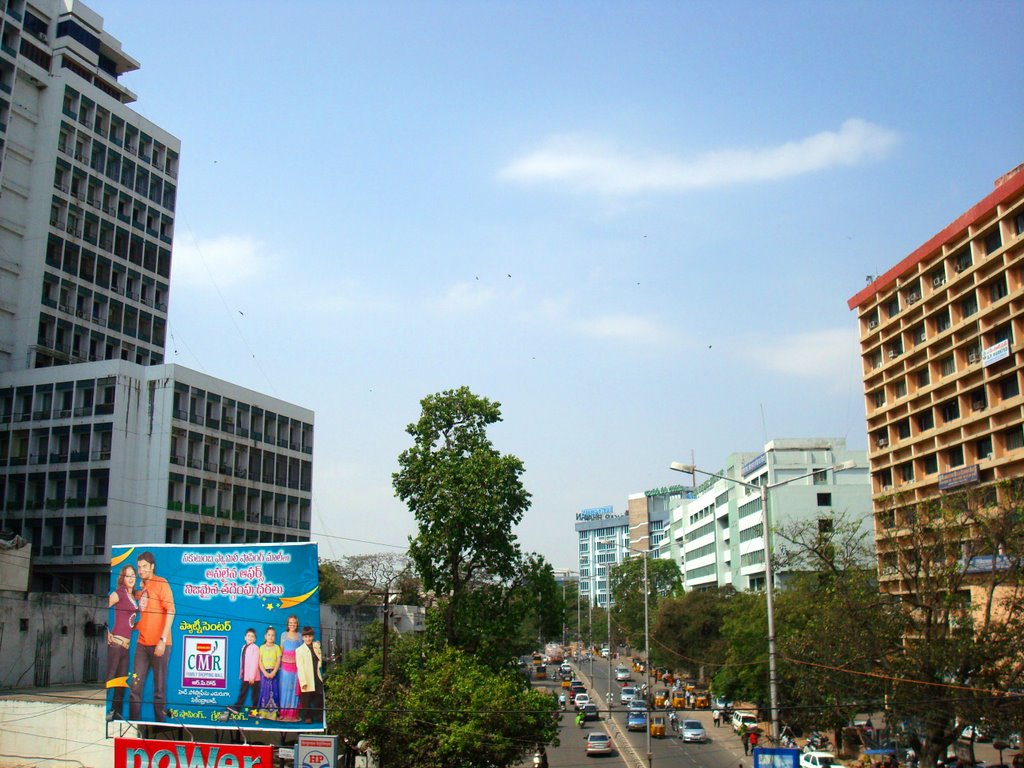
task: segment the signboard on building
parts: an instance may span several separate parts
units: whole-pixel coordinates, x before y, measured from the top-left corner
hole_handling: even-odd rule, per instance
[[[648,497],[658,496],[679,495],[685,498],[693,498],[693,488],[688,486],[678,485],[667,486],[651,489],[645,491],[645,496]]]
[[[988,555],[972,556],[967,562],[965,568],[965,573],[987,573],[1010,570],[1013,564],[1008,556],[1003,554],[995,555]]]
[[[954,470],[944,473],[938,474],[938,490],[946,490],[979,481],[979,466],[975,464],[958,468]]]
[[[333,735],[314,736],[306,735],[301,735],[296,748],[295,759],[295,768],[337,768],[337,736]]]
[[[1008,340],[1003,340],[992,346],[985,348],[982,352],[982,363],[984,367],[1007,358],[1010,356],[1010,346]]]
[[[216,744],[150,739],[114,738],[114,768],[193,768],[198,765],[204,768],[273,768],[273,747],[268,745],[250,745]]]
[[[763,453],[743,465],[741,472],[742,476],[746,477],[766,464],[766,453]]]
[[[314,673],[320,638],[317,544],[313,543],[267,543],[199,545],[157,544],[113,547],[111,566],[107,691],[107,718],[150,724],[168,724],[216,728],[303,731],[323,729],[322,681],[317,695]],[[314,691],[299,698],[300,681],[313,684]],[[311,627],[313,640],[304,643],[303,630]]]
[[[586,521],[600,519],[614,515],[613,506],[609,505],[607,506],[583,509],[576,514],[576,521]]]

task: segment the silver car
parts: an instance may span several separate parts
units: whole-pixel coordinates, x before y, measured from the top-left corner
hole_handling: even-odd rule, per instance
[[[681,725],[681,738],[684,743],[703,743],[708,739],[704,728],[700,721],[689,719],[683,721]]]

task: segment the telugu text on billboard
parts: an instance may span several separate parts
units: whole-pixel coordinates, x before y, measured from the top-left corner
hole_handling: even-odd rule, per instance
[[[317,548],[316,543],[269,543],[259,544],[175,545],[162,544],[113,547],[107,638],[107,719],[140,723],[268,730],[314,731],[323,729],[323,685],[320,641]]]

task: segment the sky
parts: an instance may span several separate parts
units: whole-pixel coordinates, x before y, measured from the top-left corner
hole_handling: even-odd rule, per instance
[[[325,558],[402,549],[416,530],[414,517],[394,495],[391,480],[423,396],[462,386],[501,403],[503,421],[489,431],[496,449],[522,458],[532,503],[517,531],[521,546],[566,569],[576,563],[575,513],[607,504],[624,513],[628,495],[687,480],[668,466],[676,460],[715,470],[733,452],[759,450],[769,438],[838,436],[860,451],[867,446],[856,321],[845,301],[985,195],[997,177],[1024,161],[1024,103],[1018,85],[1024,66],[1024,2],[489,2],[90,0],[109,31],[142,66],[121,80],[140,97],[134,109],[182,140],[166,359],[315,410],[313,533]]]

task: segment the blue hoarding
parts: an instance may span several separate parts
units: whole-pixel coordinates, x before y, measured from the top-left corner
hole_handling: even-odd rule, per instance
[[[107,718],[149,724],[174,724],[215,728],[310,731],[323,728],[322,655],[320,645],[317,544],[310,543],[198,545],[159,544],[112,547],[107,640]]]

